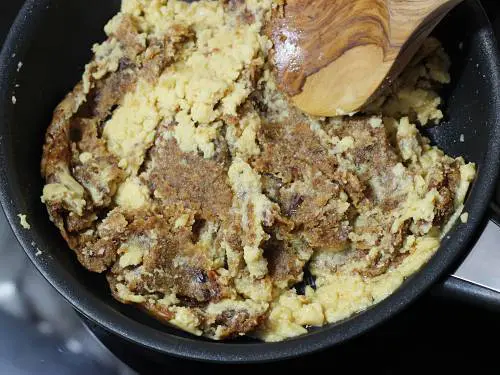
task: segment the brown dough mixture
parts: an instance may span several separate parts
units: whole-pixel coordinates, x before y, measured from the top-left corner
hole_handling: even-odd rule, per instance
[[[106,25],[107,40],[94,48],[94,58],[87,66],[81,82],[58,106],[46,136],[41,170],[46,182],[42,198],[54,222],[84,267],[93,272],[106,273],[114,297],[125,303],[134,303],[158,318],[194,334],[221,340],[249,333],[267,341],[278,341],[308,332],[305,327],[332,323],[359,312],[391,294],[405,278],[418,270],[439,247],[440,237],[461,212],[469,184],[475,175],[474,165],[447,156],[421,136],[416,125],[438,124],[442,117],[437,89],[449,82],[449,61],[438,42],[431,38],[389,93],[354,117],[313,118],[297,112],[277,89],[271,69],[272,44],[262,29],[279,2],[270,0],[184,2],[177,0],[123,0],[121,12]]]

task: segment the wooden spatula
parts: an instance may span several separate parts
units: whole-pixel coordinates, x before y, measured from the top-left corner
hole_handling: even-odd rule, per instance
[[[449,11],[463,0],[286,0],[284,6],[275,12],[269,28],[269,33],[274,43],[273,59],[280,88],[291,97],[294,104],[302,110],[310,114],[320,116],[332,116],[355,112],[377,95],[384,86],[392,81],[404,68],[430,33]]]

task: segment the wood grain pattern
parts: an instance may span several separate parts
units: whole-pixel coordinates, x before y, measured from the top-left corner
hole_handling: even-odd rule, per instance
[[[293,102],[304,111],[314,115],[327,116],[336,115],[355,111],[374,96],[380,89],[384,80],[389,81],[400,72],[435,26],[451,8],[462,0],[287,0],[284,6],[275,12],[269,31],[274,44],[273,60],[279,87],[292,98]]]

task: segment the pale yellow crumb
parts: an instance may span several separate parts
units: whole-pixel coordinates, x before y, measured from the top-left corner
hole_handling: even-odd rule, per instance
[[[461,216],[460,214],[460,219],[463,224],[467,223],[468,222],[469,214],[466,212],[464,212]]]
[[[31,229],[31,225],[28,223],[27,219],[27,215],[23,214],[18,214],[17,216],[19,217],[20,223],[20,224],[23,228],[28,230]]]

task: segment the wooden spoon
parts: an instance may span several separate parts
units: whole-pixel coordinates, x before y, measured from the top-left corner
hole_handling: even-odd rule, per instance
[[[358,111],[365,104],[376,98],[377,94],[400,73],[414,55],[428,35],[450,10],[463,0],[287,0],[284,5],[275,12],[268,30],[274,45],[273,57],[279,88],[290,96],[294,104],[306,113],[319,116],[334,116]]]

